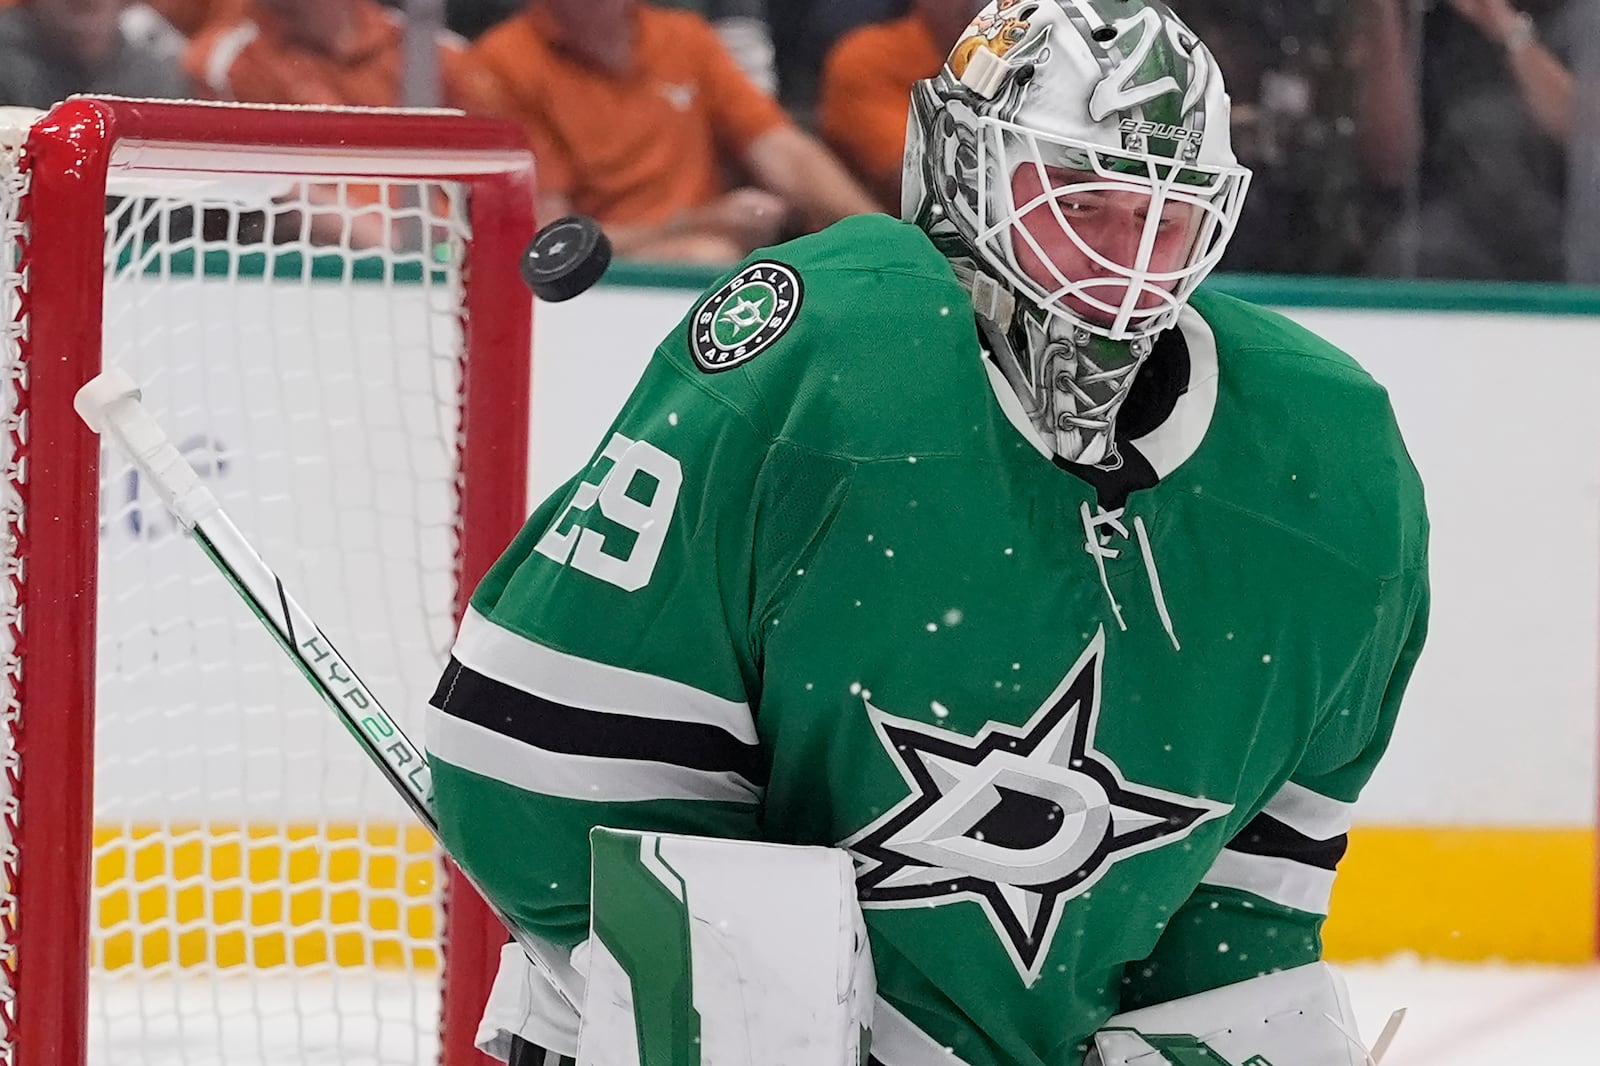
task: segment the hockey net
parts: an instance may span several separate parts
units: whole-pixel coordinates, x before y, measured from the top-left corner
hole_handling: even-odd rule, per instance
[[[0,337],[3,341],[3,652],[4,881],[0,898],[0,1066],[472,1062],[471,1033],[502,934],[464,884],[446,900],[447,863],[267,635],[129,468],[78,425],[70,397],[105,362],[130,371],[150,407],[247,534],[404,726],[420,736],[420,712],[444,663],[465,593],[520,524],[526,475],[528,300],[515,277],[516,256],[531,227],[528,159],[511,127],[436,113],[369,113],[73,99],[45,116],[0,115]]]

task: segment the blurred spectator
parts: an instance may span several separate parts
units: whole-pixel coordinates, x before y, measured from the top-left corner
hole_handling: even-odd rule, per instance
[[[0,10],[0,105],[47,108],[74,92],[147,97],[184,97],[189,89],[171,51],[135,34],[122,24],[125,0],[29,0],[21,5]]]
[[[901,18],[854,29],[841,38],[829,53],[822,74],[817,113],[818,130],[826,142],[848,163],[889,212],[898,214],[903,153],[912,84],[937,73],[958,39],[984,5],[984,0],[914,0],[912,10]]]
[[[820,73],[826,58],[836,42],[853,29],[900,17],[910,9],[911,0],[785,0],[771,5],[769,20],[778,55],[778,70],[782,101],[791,113],[810,126],[820,89]]]
[[[251,0],[246,19],[203,32],[191,45],[184,64],[200,89],[214,99],[269,103],[378,106],[400,105],[405,27],[403,17],[372,0]],[[470,58],[463,42],[451,37],[439,41],[440,70],[446,104],[473,113],[501,113],[506,106],[495,82]]]
[[[1353,17],[1346,26],[1350,67],[1355,83],[1354,118],[1362,163],[1374,186],[1381,192],[1414,191],[1421,141],[1418,82],[1415,59],[1415,5],[1407,0],[1359,0],[1350,7]]]
[[[1588,4],[1580,9],[1570,28],[1577,42],[1572,71],[1575,81],[1572,129],[1567,141],[1568,172],[1565,220],[1567,277],[1568,282],[1600,286],[1600,5]]]
[[[753,83],[770,94],[777,94],[778,80],[772,36],[768,26],[768,0],[657,0],[661,5],[694,11],[712,24],[726,48]],[[526,0],[447,0],[447,22],[453,30],[474,39],[493,26],[518,13],[526,4]],[[786,0],[791,6],[800,0]]]
[[[187,37],[162,14],[146,3],[130,3],[125,6],[120,19],[120,24],[126,39],[151,51],[160,54],[170,66],[181,69],[182,57],[187,47]]]
[[[796,128],[783,110],[740,71],[707,23],[695,14],[628,0],[535,0],[525,12],[481,36],[474,52],[503,84],[529,136],[539,169],[541,219],[576,210],[598,218],[621,256],[727,263],[777,239],[791,222],[807,229],[824,226],[848,214],[874,211],[872,199],[821,144]],[[730,188],[723,174],[739,170],[758,187]]]
[[[1421,127],[1424,131],[1418,210],[1398,227],[1376,256],[1375,268],[1382,273],[1473,279],[1544,280],[1562,278],[1568,142],[1573,126],[1574,84],[1570,64],[1581,38],[1578,25],[1586,0],[1527,0],[1525,13],[1504,0],[1447,0],[1431,12],[1425,25]]]
[[[770,95],[778,95],[778,79],[774,46],[767,19],[768,0],[655,0],[662,6],[678,8],[695,12],[712,24],[725,48],[749,79],[759,88]]]
[[[249,0],[147,0],[149,6],[158,12],[184,36],[192,38],[210,28],[232,24],[245,16]]]
[[[251,0],[247,18],[230,26],[214,27],[193,40],[184,65],[204,93],[218,100],[307,105],[397,106],[401,101],[405,29],[403,17],[371,0]],[[352,248],[387,247],[416,250],[429,238],[422,223],[425,190],[413,187],[337,187],[310,185],[295,192],[310,204],[310,238],[317,243],[346,243]],[[446,104],[472,113],[499,114],[508,110],[495,82],[468,54],[463,43],[451,35],[439,41],[439,68]],[[299,213],[284,210],[273,219],[273,232],[280,236],[299,232]],[[323,204],[335,210],[316,211]]]
[[[1406,0],[1308,0],[1263,4],[1255,0],[1189,0],[1177,7],[1181,16],[1211,48],[1234,102],[1232,137],[1238,158],[1254,174],[1236,234],[1221,265],[1223,270],[1349,275],[1365,269],[1373,245],[1399,214],[1405,186],[1413,174],[1415,128],[1414,81],[1404,30]]]
[[[451,30],[470,40],[474,39],[493,26],[516,14],[523,5],[523,0],[446,0],[446,22]]]

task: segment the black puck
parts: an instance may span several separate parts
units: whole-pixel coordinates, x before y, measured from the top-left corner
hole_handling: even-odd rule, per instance
[[[582,294],[601,278],[611,262],[612,246],[596,221],[588,216],[570,215],[557,220],[540,229],[526,249],[521,262],[521,275],[528,286],[539,299],[550,302],[561,302]]]

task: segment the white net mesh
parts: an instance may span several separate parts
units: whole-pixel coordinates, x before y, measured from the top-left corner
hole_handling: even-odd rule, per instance
[[[93,1064],[417,1064],[437,1059],[442,925],[439,864],[430,840],[266,633],[124,461],[102,454],[89,1061]],[[106,220],[104,358],[141,382],[146,405],[203,474],[231,516],[404,727],[420,740],[420,713],[449,651],[456,588],[457,446],[462,351],[460,253],[468,238],[464,188],[189,177],[178,183],[113,184]],[[21,281],[0,257],[0,310],[8,321]]]
[[[253,618],[122,463],[104,468],[97,699],[95,958],[100,976],[92,990],[91,1062],[310,1062],[332,1049],[338,1062],[409,1063],[432,1059],[437,1028],[438,870],[426,836]],[[286,189],[188,188],[180,198],[124,198],[108,217],[105,357],[142,382],[147,404],[213,485],[223,505],[402,723],[412,731],[450,646],[455,585],[455,451],[460,374],[459,279],[430,255],[436,242],[458,246],[466,231],[459,191],[357,188],[333,182]],[[374,223],[407,252],[352,255],[351,246],[374,238]]]
[[[16,378],[23,370],[15,355],[25,327],[21,297],[22,276],[19,262],[23,231],[20,208],[29,178],[16,164],[15,145],[32,116],[0,109],[0,414],[4,415],[4,432],[0,434],[0,557],[6,561],[4,578],[0,580],[0,710],[0,1063],[9,1066],[13,1063],[11,1039],[15,1024],[16,904],[16,786],[19,767],[16,733],[21,665],[15,653],[18,602],[16,528],[21,516],[16,442],[19,432]]]
[[[97,707],[91,1062],[314,1062],[418,1063],[435,1055],[440,920],[435,891],[440,876],[428,838],[251,615],[123,462],[108,456],[103,472]],[[120,200],[107,218],[105,358],[142,382],[147,405],[213,486],[225,508],[402,723],[412,730],[450,647],[455,586],[455,451],[460,373],[459,278],[430,254],[466,236],[459,190],[370,189],[329,182],[284,189],[186,188],[179,197],[140,194]],[[352,254],[354,222],[378,222],[406,252]],[[309,198],[338,205],[313,212]]]

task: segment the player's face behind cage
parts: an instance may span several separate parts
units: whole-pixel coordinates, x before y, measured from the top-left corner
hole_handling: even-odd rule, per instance
[[[990,215],[979,235],[979,245],[1015,272],[1013,280],[1048,310],[1065,313],[1099,331],[1122,337],[1164,328],[1220,258],[1236,222],[1249,175],[1242,168],[1201,166],[1046,137],[991,122],[979,171],[992,184],[978,199]]]
[[[1096,181],[1093,174],[1024,164],[1011,175],[1011,191],[1018,217],[1009,236],[1022,274],[1074,313],[1102,326],[1112,326],[1124,305],[1131,302],[1134,313],[1164,308],[1193,246],[1202,215],[1196,206],[1170,200],[1156,210],[1148,193],[1114,183]],[[1141,273],[1148,275],[1142,284],[1131,280]]]

